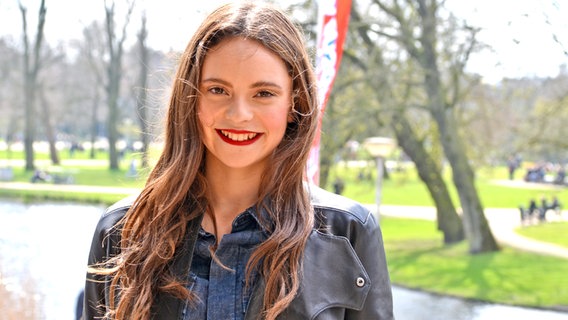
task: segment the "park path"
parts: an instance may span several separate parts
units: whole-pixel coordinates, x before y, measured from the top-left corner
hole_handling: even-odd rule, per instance
[[[485,214],[491,229],[496,239],[500,244],[535,253],[549,255],[558,257],[568,259],[568,248],[553,244],[535,240],[520,235],[513,230],[521,226],[520,215],[518,209],[506,209],[486,208]],[[138,193],[141,189],[134,188],[112,187],[77,185],[59,185],[39,183],[0,182],[0,189],[25,190],[33,189],[38,190],[54,190],[75,192],[106,193],[133,194]],[[436,209],[432,207],[389,205],[382,205],[380,211],[380,216],[386,216],[435,220],[436,218]],[[563,211],[559,217],[550,212],[547,216],[551,221],[558,220],[568,221],[568,211]],[[376,205],[368,203],[367,207],[376,214]]]

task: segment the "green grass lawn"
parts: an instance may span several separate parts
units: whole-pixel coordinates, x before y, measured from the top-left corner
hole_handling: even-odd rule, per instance
[[[407,287],[473,299],[507,304],[540,307],[568,307],[568,260],[528,253],[506,248],[498,252],[474,255],[469,255],[466,242],[450,246],[443,246],[441,236],[436,230],[435,223],[431,221],[393,218],[387,217],[381,220],[389,269],[392,282]]]
[[[515,231],[520,234],[524,236],[542,241],[553,243],[564,247],[568,248],[568,222],[560,222],[554,221],[536,225],[521,227],[516,229]]]
[[[75,184],[80,185],[107,186],[132,188],[143,186],[146,176],[143,172],[136,177],[129,177],[127,168],[125,167],[118,170],[112,171],[107,168],[109,166],[97,164],[89,164],[87,160],[85,163],[60,167],[49,166],[46,171],[52,174],[67,175],[72,175]],[[30,182],[34,172],[25,171],[24,168],[19,167],[14,169],[14,181],[26,182]],[[37,182],[41,183],[45,182]]]
[[[129,154],[121,161],[119,170],[109,170],[107,156],[99,151],[95,159],[88,159],[88,152],[80,152],[75,154],[71,160],[65,152],[61,154],[62,165],[58,166],[51,165],[46,154],[38,153],[36,157],[36,168],[47,172],[52,175],[73,176],[73,185],[107,186],[129,188],[143,188],[149,170],[137,168],[137,174],[134,178],[128,174],[130,161],[139,157],[135,154]],[[123,194],[91,193],[62,191],[57,189],[48,191],[0,189],[0,196],[15,198],[19,198],[26,202],[47,200],[68,201],[77,201],[95,203],[101,203],[109,205],[128,195],[127,193]],[[30,182],[34,172],[26,171],[22,165],[10,165],[13,171],[15,182]],[[7,159],[6,151],[0,151],[0,161],[10,164],[11,160]],[[10,159],[22,159],[24,154],[16,153],[11,155]],[[37,184],[52,184],[52,182],[37,182]]]
[[[5,198],[18,199],[25,203],[31,203],[41,201],[51,201],[74,202],[99,204],[103,204],[108,206],[130,195],[126,193],[123,194],[119,193],[96,193],[74,192],[51,190],[47,191],[27,190],[0,189],[0,198]]]

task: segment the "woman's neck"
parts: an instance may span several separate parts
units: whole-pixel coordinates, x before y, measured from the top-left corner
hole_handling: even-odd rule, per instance
[[[206,168],[206,178],[208,182],[208,189],[210,207],[213,212],[208,212],[204,218],[203,227],[205,230],[216,235],[219,243],[223,235],[231,232],[232,223],[238,215],[258,201],[259,188],[261,177],[261,173],[245,169],[221,168],[215,165],[215,168]]]

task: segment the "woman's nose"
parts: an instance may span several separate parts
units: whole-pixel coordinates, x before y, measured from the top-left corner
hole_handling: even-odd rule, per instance
[[[235,122],[241,122],[248,121],[252,119],[253,115],[252,109],[250,105],[245,99],[235,98],[230,104],[226,112],[226,117],[231,120]]]

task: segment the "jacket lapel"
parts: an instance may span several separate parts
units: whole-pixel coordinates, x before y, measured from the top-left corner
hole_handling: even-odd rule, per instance
[[[173,271],[174,275],[177,279],[187,279],[189,275],[195,244],[197,239],[198,231],[200,227],[203,215],[190,221],[184,242],[175,256],[171,267]],[[159,320],[176,320],[181,319],[181,315],[185,306],[185,302],[169,294],[160,293],[156,295],[152,308],[152,314],[159,315]]]

